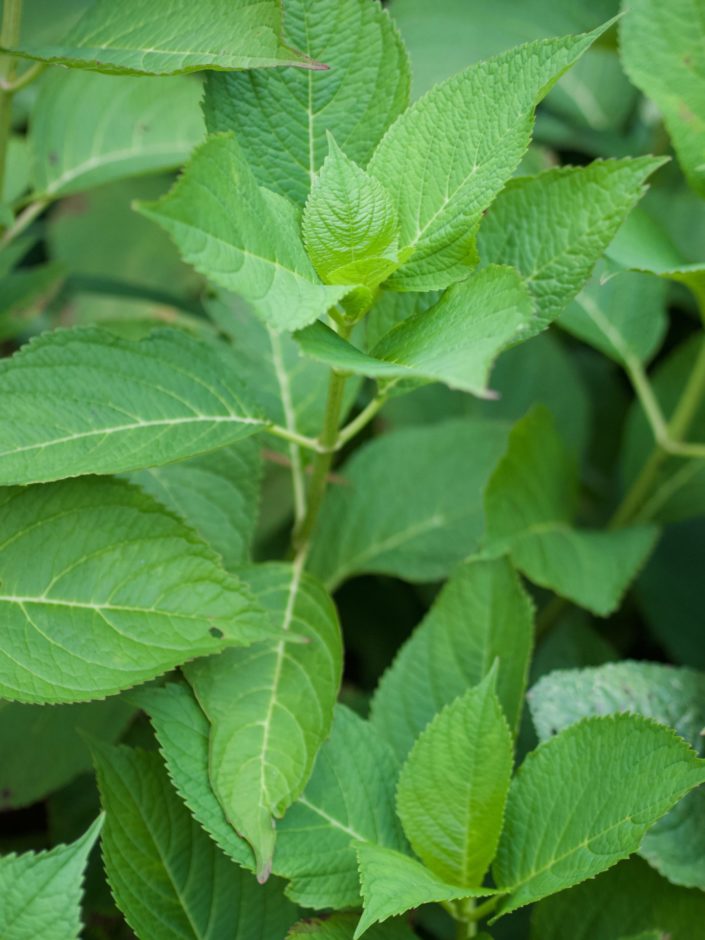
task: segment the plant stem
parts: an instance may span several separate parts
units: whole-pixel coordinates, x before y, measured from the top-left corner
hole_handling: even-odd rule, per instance
[[[18,62],[14,56],[6,55],[1,57],[0,66],[0,200],[4,198],[5,186],[5,174],[7,150],[11,131],[12,115],[12,102],[14,91],[10,87],[15,77]],[[17,45],[20,37],[20,30],[23,0],[4,0],[2,23],[0,30],[0,44],[4,47],[11,47]]]
[[[13,224],[5,231],[0,239],[0,247],[7,245],[20,234],[42,213],[49,203],[49,200],[41,199],[29,204],[15,220]]]
[[[0,89],[13,95],[28,85],[38,77],[46,68],[46,63],[40,62],[35,62],[32,66],[27,69],[13,81],[3,80],[0,83]]]
[[[386,394],[379,394],[368,403],[368,404],[358,415],[343,428],[339,432],[337,436],[336,449],[340,449],[350,440],[355,436],[374,418],[386,402],[387,398]]]

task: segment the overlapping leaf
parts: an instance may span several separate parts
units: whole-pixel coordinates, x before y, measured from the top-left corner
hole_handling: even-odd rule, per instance
[[[359,918],[354,914],[341,914],[322,920],[309,920],[303,921],[292,928],[287,936],[286,940],[299,940],[299,938],[318,938],[318,940],[353,940],[355,930]],[[367,940],[412,940],[417,936],[410,928],[400,921],[370,928],[366,934]]]

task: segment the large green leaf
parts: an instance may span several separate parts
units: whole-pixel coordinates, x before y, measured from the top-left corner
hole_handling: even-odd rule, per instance
[[[42,482],[89,473],[112,473],[168,463],[228,445],[265,427],[268,422],[243,398],[243,387],[235,374],[236,366],[226,346],[202,343],[177,330],[163,329],[136,343],[89,327],[48,333],[30,342],[0,364],[0,391],[7,405],[0,420],[0,484]]]
[[[287,936],[286,940],[299,940],[299,938],[313,938],[319,940],[353,940],[355,930],[359,917],[354,914],[339,914],[324,920],[309,920],[303,921],[292,928]],[[412,929],[402,922],[395,922],[370,928],[366,934],[367,940],[413,940],[417,936]]]
[[[232,568],[249,560],[251,543],[257,519],[262,471],[260,444],[256,438],[251,437],[221,449],[181,462],[131,473],[130,479],[168,508],[184,519],[222,558],[226,568]]]
[[[440,593],[426,617],[401,649],[392,665],[383,676],[371,704],[371,721],[393,748],[400,762],[404,760],[417,737],[439,711],[468,689],[482,681],[494,664],[498,663],[497,694],[512,728],[517,727],[522,706],[532,642],[532,605],[507,560],[498,559],[493,561],[472,560],[458,567]]]
[[[591,271],[628,213],[645,191],[644,180],[665,162],[663,158],[641,157],[632,159],[597,161],[585,167],[560,167],[540,174],[511,181],[497,199],[480,228],[479,249],[483,261],[513,265],[525,278],[538,307],[539,324],[547,325],[556,318],[589,278]]]
[[[343,340],[321,322],[315,323],[295,335],[304,352],[335,368],[376,378],[380,382],[392,382],[408,378],[444,382],[447,386],[488,398],[487,381],[491,367],[500,352],[530,333],[534,312],[533,302],[519,275],[509,267],[491,266],[450,287],[435,305],[400,322],[382,337],[368,356]]]
[[[355,940],[364,934],[374,924],[430,902],[447,902],[472,897],[482,897],[496,893],[490,888],[473,888],[450,884],[434,874],[412,857],[378,845],[360,843],[357,847],[363,903],[363,913],[354,935]]]
[[[171,235],[185,259],[216,284],[240,295],[250,302],[262,319],[278,330],[298,328],[314,321],[350,291],[350,286],[330,286],[321,283],[305,251],[299,231],[298,212],[286,198],[259,187],[240,146],[231,135],[216,135],[198,148],[172,190],[156,202],[141,204],[140,210],[165,228]]]
[[[418,737],[401,771],[397,791],[397,809],[406,835],[413,849],[428,868],[441,878],[455,885],[479,886],[495,854],[503,822],[504,809],[513,768],[513,744],[510,730],[495,691],[496,668],[479,684],[444,708]]]
[[[255,68],[282,65],[312,65],[306,57],[285,45],[282,38],[282,6],[277,0],[204,0],[195,5],[185,0],[161,0],[146,7],[138,0],[123,0],[117,5],[108,0],[96,0],[60,39],[44,37],[23,42],[11,50],[14,54],[73,67],[112,73],[165,75],[211,69],[222,70]]]
[[[326,132],[331,132],[344,152],[362,166],[366,165],[385,130],[406,107],[409,93],[409,69],[406,54],[393,23],[379,3],[362,0],[287,0],[285,7],[285,31],[292,43],[312,57],[329,65],[328,71],[250,71],[240,74],[208,75],[204,107],[209,132],[234,130],[259,183],[304,204],[315,174],[327,153]]]
[[[186,667],[186,674],[210,722],[210,777],[215,792],[233,826],[251,844],[256,856],[258,878],[265,880],[270,870],[275,843],[275,822],[302,792],[310,776],[318,749],[330,730],[342,670],[342,643],[335,606],[323,588],[297,564],[293,565],[271,563],[246,569],[243,574],[282,637],[239,650],[231,650],[218,657],[204,658]]]
[[[431,428],[415,428],[388,434],[360,448],[341,470],[346,484],[331,489],[324,504],[310,558],[310,569],[333,588],[348,577],[365,572],[378,572],[426,582],[446,576],[452,567],[476,549],[483,526],[481,497],[488,478],[506,442],[506,428],[502,424],[476,420],[444,421]]]
[[[60,845],[49,851],[37,853],[32,852],[0,856],[0,934],[4,940],[35,940],[40,937],[44,940],[78,940],[82,927],[80,916],[83,878],[88,857],[99,834],[104,820],[101,816],[89,828],[84,835],[70,845]]]
[[[499,906],[500,915],[575,885],[603,871],[639,849],[644,833],[689,791],[705,780],[705,763],[670,729],[637,715],[624,714],[584,719],[541,745],[527,757],[510,787],[505,822],[493,871],[498,887],[511,893]]]
[[[85,737],[112,742],[124,731],[134,711],[119,698],[113,698],[105,702],[47,707],[0,701],[0,753],[2,757],[0,768],[0,810],[14,809],[30,805],[69,783],[79,774],[91,768],[91,757],[85,742]]]
[[[546,409],[538,406],[512,428],[508,450],[490,480],[485,497],[487,522],[486,551],[488,555],[506,551],[516,566],[529,578],[601,616],[606,616],[617,607],[624,592],[645,561],[653,547],[657,534],[655,527],[644,525],[610,531],[579,529],[571,525],[578,503],[578,478],[574,463],[557,433],[552,416]]]
[[[0,693],[3,697],[32,703],[80,701],[103,697],[156,676],[190,658],[220,651],[225,646],[252,642],[272,633],[262,612],[242,583],[219,567],[217,556],[178,520],[137,489],[122,481],[95,478],[38,487],[2,489],[0,534],[0,604],[4,626],[0,646]]]
[[[705,673],[652,663],[619,662],[592,669],[559,671],[542,678],[529,694],[533,721],[540,739],[545,740],[554,733],[586,716],[626,711],[644,715],[675,728],[701,755],[703,751],[702,733],[705,723]],[[703,826],[705,819],[705,788],[699,788],[686,796],[674,809],[646,834],[639,853],[673,883],[705,890],[705,840]]]
[[[158,754],[123,748],[94,748],[101,801],[107,817],[102,839],[104,865],[112,892],[129,925],[142,940],[158,940],[177,937],[186,940],[271,940],[282,935],[297,918],[296,908],[284,898],[281,884],[273,880],[267,885],[259,885],[252,874],[239,868],[224,856],[188,812],[174,792]]]
[[[669,940],[694,940],[705,921],[705,893],[671,885],[638,858],[622,863],[597,878],[586,882],[573,889],[543,901],[533,909],[531,940],[612,940],[620,940],[630,931],[636,932],[654,927],[665,932]]]
[[[601,29],[585,35],[530,43],[469,68],[437,86],[409,108],[388,131],[370,161],[369,170],[388,189],[396,204],[401,228],[400,245],[409,252],[410,258],[389,281],[399,290],[425,290],[442,288],[465,277],[476,260],[475,239],[481,216],[515,170],[530,142],[535,106],[558,78],[585,52],[600,33]]]
[[[125,177],[175,168],[181,164],[204,135],[203,121],[198,108],[200,89],[197,81],[180,77],[164,79],[140,79],[102,76],[78,71],[52,70],[43,82],[31,118],[29,137],[33,188],[40,198],[55,198]]]
[[[654,101],[662,113],[681,165],[691,185],[701,196],[705,196],[705,92],[702,76],[705,65],[705,17],[699,0],[673,0],[666,7],[655,0],[637,0],[629,3],[628,12],[620,26],[620,49],[625,70],[632,81]]]

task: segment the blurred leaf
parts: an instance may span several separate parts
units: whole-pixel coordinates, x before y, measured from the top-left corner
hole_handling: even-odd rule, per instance
[[[338,914],[324,920],[306,920],[293,927],[287,935],[286,940],[299,940],[299,938],[312,938],[312,940],[353,940],[354,933],[359,919],[356,914]],[[417,936],[404,922],[390,922],[383,925],[373,926],[365,934],[367,940],[413,940]]]

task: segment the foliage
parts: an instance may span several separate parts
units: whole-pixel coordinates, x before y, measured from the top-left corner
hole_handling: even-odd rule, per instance
[[[315,940],[559,940],[693,940],[705,918],[705,686],[700,575],[705,547],[705,209],[705,15],[700,0],[618,1],[478,0],[206,0],[202,1],[4,0],[0,31],[0,532],[0,934],[4,940]]]

